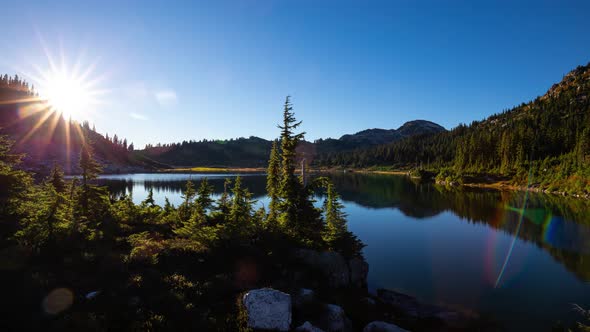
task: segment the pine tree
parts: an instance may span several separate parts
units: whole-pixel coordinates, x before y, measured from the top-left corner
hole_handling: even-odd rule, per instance
[[[232,201],[231,208],[229,214],[229,220],[234,223],[243,223],[247,222],[252,213],[252,207],[253,203],[252,199],[252,195],[246,188],[242,188],[242,181],[240,176],[237,176],[232,191]]]
[[[223,222],[227,221],[231,208],[231,202],[229,196],[229,188],[232,182],[230,178],[226,178],[224,184],[224,190],[219,198],[215,207],[215,211],[216,211],[215,215],[217,220]]]
[[[169,197],[165,197],[165,202],[163,210],[164,210],[164,213],[168,214],[174,211],[175,209],[173,205],[170,202],[168,198]]]
[[[327,183],[326,197],[323,208],[325,217],[325,230],[323,234],[324,241],[327,243],[330,249],[338,251],[348,257],[361,255],[361,251],[364,245],[353,233],[348,230],[347,225],[346,214],[343,210],[344,207],[340,200],[340,196],[336,191],[332,182],[328,180]]]
[[[196,194],[193,182],[189,179],[186,184],[185,192],[180,196],[183,198],[183,203],[179,206],[178,211],[179,217],[181,221],[186,222],[191,216],[192,208],[193,204],[193,200]]]
[[[81,170],[82,180],[82,185],[85,186],[89,183],[88,182],[97,178],[102,169],[99,163],[93,159],[93,153],[90,144],[87,142],[83,145],[80,153],[79,166]]]
[[[173,232],[182,237],[189,238],[195,237],[200,231],[206,221],[206,215],[204,210],[200,206],[196,206],[191,216],[187,221],[183,222],[182,227],[178,228]]]
[[[198,189],[197,194],[196,204],[198,205],[206,211],[206,210],[210,209],[213,203],[213,198],[212,200],[211,196],[213,192],[213,188],[208,182],[207,178],[203,178]]]
[[[91,194],[92,188],[89,183],[92,180],[96,179],[101,170],[100,164],[93,159],[92,153],[92,149],[89,143],[87,141],[82,147],[80,154],[79,165],[81,172],[82,183],[81,184],[81,200],[82,212],[84,215],[87,214],[89,201]]]
[[[266,183],[267,194],[270,198],[269,211],[267,219],[267,225],[272,228],[276,224],[279,211],[278,212],[279,198],[279,186],[280,182],[281,170],[281,166],[280,155],[278,149],[277,142],[273,141],[267,172],[267,185]]]
[[[149,188],[148,195],[144,201],[142,203],[143,206],[148,206],[153,207],[155,206],[155,202],[153,196],[153,188]]]
[[[55,164],[50,173],[48,180],[58,193],[62,193],[65,191],[65,187],[64,174],[61,168],[58,164]]]
[[[343,238],[348,230],[346,224],[346,215],[342,210],[344,206],[340,201],[340,198],[338,194],[335,190],[333,185],[330,181],[327,186],[326,199],[324,203],[324,208],[326,228],[324,239],[327,243],[332,244]]]
[[[304,133],[295,134],[294,131],[300,126],[301,122],[297,122],[295,118],[289,96],[287,96],[285,101],[283,113],[283,125],[278,127],[281,129],[281,166],[279,190],[277,196],[280,198],[279,209],[281,213],[279,221],[284,228],[289,232],[293,232],[298,222],[298,200],[302,187],[301,183],[295,174],[296,163],[296,149],[298,142],[304,138]]]

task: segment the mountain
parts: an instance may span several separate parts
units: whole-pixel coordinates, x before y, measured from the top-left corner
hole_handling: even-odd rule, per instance
[[[262,167],[266,167],[272,142],[255,136],[226,140],[183,141],[182,143],[149,145],[143,150],[134,151],[133,145],[115,135],[112,139],[98,133],[86,122],[81,124],[75,121],[64,119],[61,113],[55,112],[29,88],[28,84],[17,77],[12,78],[5,75],[0,77],[0,134],[7,135],[15,142],[14,152],[25,153],[25,158],[21,167],[46,174],[54,164],[59,164],[67,173],[75,173],[82,144],[86,141],[90,142],[96,158],[102,165],[106,172],[129,172],[178,166]],[[317,154],[345,151],[391,142],[416,135],[437,133],[446,129],[429,121],[417,120],[408,122],[396,130],[371,129],[336,139],[319,140],[313,143],[301,142],[298,149],[311,163]]]
[[[168,165],[189,167],[194,166],[258,167],[266,167],[272,142],[255,136],[228,140],[212,140],[192,141],[163,145],[149,146],[137,153],[148,158]],[[395,141],[416,135],[427,135],[445,131],[443,127],[431,122],[423,120],[414,120],[406,123],[396,130],[371,129],[350,135],[345,135],[338,139],[321,139],[314,142],[301,142],[297,150],[312,162],[317,154],[346,151],[362,148]]]
[[[578,67],[565,75],[560,82],[553,85],[545,94],[511,109],[493,115],[481,121],[475,121],[469,125],[460,125],[452,130],[430,135],[415,135],[395,142],[357,150],[322,154],[316,158],[316,164],[323,166],[339,166],[354,167],[385,166],[397,168],[422,166],[434,170],[439,170],[446,167],[451,168],[446,172],[460,176],[464,174],[494,174],[506,177],[519,184],[526,184],[529,180],[540,187],[558,187],[567,188],[572,191],[590,193],[590,64]]]
[[[424,120],[413,120],[405,123],[397,129],[367,129],[351,135],[343,135],[339,140],[342,142],[349,144],[354,144],[356,148],[366,146],[377,145],[389,143],[403,139],[412,136],[424,134],[432,134],[447,131],[444,127],[432,122]]]

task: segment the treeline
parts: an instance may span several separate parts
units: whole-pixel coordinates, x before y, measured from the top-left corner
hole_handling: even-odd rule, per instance
[[[271,201],[267,211],[264,207],[257,208],[250,192],[239,177],[233,181],[227,180],[223,194],[217,200],[212,197],[212,188],[205,178],[197,186],[188,180],[180,206],[174,206],[166,199],[164,206],[156,205],[152,191],[142,203],[136,205],[130,196],[115,196],[93,183],[102,169],[94,159],[91,139],[87,137],[78,157],[80,176],[66,181],[60,168],[56,166],[45,180],[35,184],[32,174],[17,168],[21,155],[12,153],[10,140],[0,135],[0,250],[3,254],[2,284],[11,286],[3,292],[11,314],[2,309],[4,319],[0,326],[7,329],[94,330],[120,329],[139,330],[168,329],[235,330],[238,323],[235,299],[243,287],[256,283],[263,276],[269,280],[284,278],[275,266],[289,262],[286,252],[303,247],[337,251],[346,256],[359,256],[363,245],[347,228],[339,197],[329,180],[322,178],[307,185],[294,174],[296,147],[303,134],[294,132],[299,125],[286,99],[280,142],[272,148],[267,185]],[[326,189],[326,199],[322,207],[314,207],[314,189]]]
[[[14,151],[26,154],[21,167],[47,173],[53,164],[57,163],[69,173],[77,171],[76,161],[85,139],[89,139],[93,142],[94,150],[94,155],[105,167],[108,172],[115,172],[118,168],[127,166],[152,167],[145,161],[139,160],[131,153],[134,149],[133,143],[128,143],[126,138],[104,136],[86,121],[80,123],[72,119],[65,119],[62,113],[47,107],[47,102],[39,97],[30,84],[16,76],[12,77],[5,75],[0,77],[0,134],[6,135],[15,142]]]
[[[38,94],[36,93],[33,85],[29,86],[28,82],[22,79],[18,75],[10,76],[6,74],[0,76],[0,89],[5,89],[15,91],[20,91],[25,93],[31,96],[38,96]]]
[[[138,152],[161,163],[178,166],[221,166],[244,167],[265,167],[272,142],[258,137],[250,136],[252,137],[226,140],[212,140],[190,141],[184,141],[180,143],[147,145],[145,149]]]
[[[351,152],[322,154],[315,161],[321,166],[367,167],[376,166],[384,166],[394,168],[420,168],[438,172],[443,170],[444,177],[459,178],[466,174],[495,174],[510,177],[518,184],[526,184],[530,176],[536,184],[541,186],[559,188],[580,192],[590,192],[590,101],[590,65],[579,67],[567,74],[561,82],[553,86],[544,96],[483,120],[474,122],[469,125],[461,125],[450,131],[433,135],[417,136],[390,144]]]

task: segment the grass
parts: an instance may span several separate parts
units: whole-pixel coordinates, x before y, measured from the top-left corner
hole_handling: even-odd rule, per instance
[[[165,169],[160,172],[173,173],[183,173],[187,172],[192,173],[262,173],[266,171],[264,168],[249,168],[243,167],[239,168],[223,167],[178,167],[180,168]]]

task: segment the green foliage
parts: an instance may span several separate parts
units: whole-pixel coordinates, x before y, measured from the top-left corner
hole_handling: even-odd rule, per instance
[[[182,194],[183,202],[178,209],[178,216],[182,222],[186,222],[191,217],[192,211],[193,201],[196,195],[196,192],[192,181],[188,180],[186,186],[184,193]]]
[[[45,184],[41,186],[31,189],[27,196],[30,198],[22,202],[23,211],[27,211],[20,217],[20,229],[15,233],[15,237],[20,244],[38,251],[49,245],[55,245],[60,241],[68,238],[72,231],[72,225],[71,212],[68,205],[68,199],[64,194],[59,192],[50,184]]]
[[[0,215],[15,218],[20,214],[21,210],[20,202],[28,197],[28,193],[29,189],[32,185],[32,176],[25,171],[14,169],[20,162],[22,155],[13,154],[11,151],[13,144],[6,136],[0,134]]]
[[[47,180],[53,187],[57,192],[63,193],[66,189],[66,185],[64,179],[64,175],[63,171],[60,166],[56,164],[52,169],[49,176]]]
[[[435,179],[437,183],[445,184],[448,185],[463,184],[463,179],[462,175],[453,168],[447,167],[445,167],[440,170]]]
[[[590,152],[590,64],[577,68],[566,75],[560,83],[554,85],[545,95],[501,113],[493,115],[482,121],[476,121],[468,125],[460,125],[451,131],[428,135],[413,136],[393,143],[353,151],[334,153],[323,153],[315,159],[318,166],[362,167],[383,166],[408,169],[424,163],[429,169],[448,173],[451,167],[458,174],[471,175],[488,174],[510,178],[514,184],[522,186],[530,184],[537,185],[543,189],[557,190],[570,193],[589,194]],[[459,181],[451,174],[446,174],[436,179],[444,182],[450,176],[450,181]],[[532,184],[527,174],[532,170]]]
[[[340,196],[335,190],[333,183],[327,180],[326,197],[323,207],[325,218],[326,227],[323,236],[330,249],[339,251],[346,256],[360,255],[361,251],[364,246],[362,243],[352,232],[348,231],[347,225],[346,215],[343,210],[344,207],[340,200]]]
[[[203,210],[207,210],[211,208],[213,203],[213,198],[212,200],[211,196],[213,192],[213,188],[208,182],[207,178],[204,178],[201,182],[201,183],[197,192],[198,196],[196,200],[196,204],[202,208]]]
[[[255,200],[238,175],[234,182],[226,180],[223,193],[216,202],[212,197],[213,189],[205,178],[196,190],[191,181],[187,181],[180,206],[174,207],[167,198],[163,208],[156,204],[152,188],[141,204],[135,204],[130,195],[110,196],[106,188],[97,186],[94,181],[102,168],[94,158],[92,145],[87,141],[80,153],[79,168],[82,176],[67,180],[57,165],[43,182],[34,185],[31,174],[14,169],[21,157],[10,153],[10,142],[0,135],[0,143],[0,229],[4,237],[0,243],[4,247],[13,246],[22,252],[24,269],[12,271],[29,287],[25,293],[43,294],[54,285],[71,284],[77,294],[100,288],[98,298],[77,304],[64,314],[52,317],[51,326],[60,329],[98,329],[102,326],[116,326],[125,329],[183,329],[187,320],[195,322],[195,330],[227,330],[235,326],[234,317],[227,319],[227,313],[233,310],[222,300],[235,297],[228,275],[249,278],[236,272],[234,261],[248,275],[250,268],[240,260],[251,251],[259,259],[284,263],[283,253],[295,246],[334,250],[347,255],[359,255],[363,245],[346,228],[346,217],[333,186],[329,185],[327,201],[323,210],[314,206],[314,185],[305,186],[295,174],[296,145],[304,136],[293,132],[298,126],[287,97],[280,148],[275,144],[272,152],[267,185],[274,202],[269,213],[263,208],[254,209]],[[218,316],[212,315],[208,310],[215,310]],[[35,298],[35,307],[40,300]],[[83,281],[82,287],[76,281]]]
[[[289,95],[285,101],[283,115],[283,125],[278,127],[281,129],[280,145],[281,155],[281,163],[280,180],[278,184],[277,194],[279,199],[279,210],[280,212],[279,221],[284,229],[297,235],[297,228],[300,221],[297,204],[299,200],[299,196],[302,190],[302,185],[298,177],[295,175],[296,149],[298,142],[304,138],[304,133],[293,133],[302,124],[295,119]]]
[[[273,143],[270,155],[267,171],[267,183],[266,187],[268,196],[270,197],[269,210],[267,221],[269,228],[276,228],[277,226],[279,210],[279,187],[281,176],[281,156],[278,149],[277,142],[273,140]]]

